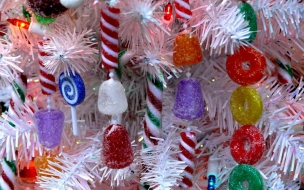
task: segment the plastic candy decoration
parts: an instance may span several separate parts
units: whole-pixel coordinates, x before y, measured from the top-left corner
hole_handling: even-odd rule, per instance
[[[196,79],[192,78],[187,78],[182,80],[181,80],[178,85],[175,102],[173,112],[175,116],[181,119],[191,120],[201,118],[204,112],[204,102],[202,94],[202,90],[200,84]]]
[[[250,47],[242,47],[232,55],[229,55],[226,62],[226,69],[229,76],[233,81],[243,86],[251,85],[256,83],[261,80],[264,75],[264,71],[266,67],[266,59],[261,53]]]
[[[192,12],[190,8],[189,0],[175,0],[174,3],[175,7],[176,17],[177,18],[185,20],[190,19],[192,16]]]
[[[252,165],[259,161],[262,156],[264,147],[264,140],[263,136],[258,128],[252,125],[246,125],[244,126],[243,126],[239,129],[235,131],[233,135],[231,140],[230,147],[231,154],[235,161],[240,164],[247,164]]]
[[[193,35],[182,33],[177,36],[175,40],[174,45],[173,61],[174,65],[178,66],[191,65],[196,64],[201,62],[203,58],[202,52],[199,41],[196,35],[192,34]]]
[[[230,108],[234,119],[239,123],[243,125],[248,125],[256,123],[260,118],[262,114],[263,110],[263,103],[261,98],[258,92],[253,88],[251,87],[241,86],[239,87],[233,91],[230,101]]]
[[[15,164],[14,161],[7,161],[5,157],[1,163],[2,171],[0,179],[0,189],[7,190],[14,190],[14,185],[15,187],[16,181],[17,169]]]
[[[105,129],[104,133],[104,137],[102,145],[103,149],[102,147],[103,152],[104,162],[106,166],[112,169],[121,169],[131,165],[134,159],[134,156],[127,130],[122,125],[114,124],[115,125],[111,125]]]
[[[101,10],[101,16],[102,16],[100,24],[102,32],[101,31],[102,47],[102,62],[103,66],[107,69],[113,69],[118,67],[118,54],[119,50],[118,43],[118,36],[119,20],[120,10],[116,8],[112,7],[107,7]]]
[[[258,29],[257,25],[257,21],[255,12],[251,5],[245,2],[244,2],[239,5],[240,13],[243,13],[244,15],[244,21],[245,19],[248,23],[249,28],[252,33],[251,34],[249,38],[248,37],[248,42],[251,43],[253,42],[256,37],[257,29]]]
[[[128,107],[127,99],[126,98],[123,85],[119,82],[111,78],[110,79],[102,83],[99,89],[98,104],[98,108],[101,113],[108,115],[113,115],[120,114],[124,112],[125,112]]]
[[[77,119],[75,106],[76,106],[83,102],[85,98],[85,86],[83,81],[81,77],[78,73],[72,74],[74,73],[70,72],[70,76],[66,75],[62,72],[59,78],[59,86],[60,92],[63,98],[66,102],[68,104],[71,106],[72,117],[73,129],[73,133],[76,137],[78,134]]]
[[[38,50],[39,48],[38,55],[38,59],[40,75],[39,76],[41,86],[42,94],[47,95],[51,95],[55,93],[56,92],[56,88],[55,77],[51,74],[50,74],[48,69],[43,65],[42,57],[44,56],[48,56],[49,55],[44,52],[43,51],[43,41],[39,41],[38,44]]]
[[[153,138],[161,138],[162,132],[161,123],[162,125],[162,112],[163,88],[163,84],[159,79],[154,77],[148,72],[147,75],[147,80],[146,99],[146,103],[147,103],[145,116],[144,123],[144,128],[143,132],[144,142],[148,147],[155,145],[157,145],[158,142],[159,141]]]
[[[228,182],[229,184],[229,190],[246,190],[244,189],[251,190],[262,190],[264,189],[263,180],[259,172],[253,167],[249,165],[244,164],[240,164],[234,168],[230,174]],[[248,188],[246,188],[243,186],[243,182],[245,182],[245,180],[248,184]]]
[[[180,184],[182,188],[189,188],[193,186],[192,180],[193,178],[194,169],[195,149],[196,144],[197,144],[196,134],[197,133],[188,131],[186,132],[181,132],[180,135],[180,143],[179,147],[181,152],[179,155],[179,159],[187,164],[187,166],[185,169],[185,174],[182,179],[183,180],[178,183]]]
[[[48,148],[52,148],[60,144],[64,125],[64,120],[65,116],[64,116],[63,112],[57,109],[51,109],[49,110],[41,110],[35,113],[34,116],[37,127],[37,133],[39,142],[45,147]]]

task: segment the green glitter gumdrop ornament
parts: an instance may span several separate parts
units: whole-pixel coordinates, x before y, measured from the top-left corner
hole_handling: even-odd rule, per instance
[[[248,23],[249,28],[251,32],[252,32],[247,41],[250,43],[252,43],[256,37],[256,33],[258,28],[257,25],[257,21],[255,12],[251,5],[245,2],[244,2],[239,5],[240,13],[243,13],[244,15],[244,21],[245,19]]]
[[[240,164],[234,168],[230,174],[229,179],[229,190],[263,190],[263,180],[258,170],[257,170],[253,167],[249,165],[244,164]],[[244,182],[246,182],[248,183],[248,187],[245,187]]]

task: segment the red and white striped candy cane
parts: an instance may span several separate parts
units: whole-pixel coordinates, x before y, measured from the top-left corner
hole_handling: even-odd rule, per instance
[[[180,135],[180,148],[181,152],[179,155],[179,159],[185,162],[187,166],[184,171],[184,175],[182,181],[179,182],[182,188],[189,188],[193,186],[192,180],[193,180],[194,167],[195,151],[195,147],[197,142],[196,138],[196,134],[197,133],[188,131],[186,132],[181,132]]]
[[[180,19],[190,19],[192,16],[192,12],[190,8],[189,0],[175,0],[175,7],[176,17]]]
[[[42,92],[45,95],[51,95],[55,93],[56,92],[56,88],[55,77],[51,74],[50,74],[48,69],[43,65],[42,57],[45,56],[49,55],[43,51],[43,41],[39,41],[38,44],[38,59],[40,72],[40,76],[39,76]]]
[[[119,18],[120,10],[116,8],[112,7],[108,7],[101,10],[101,20],[100,25],[102,32],[101,31],[102,47],[102,62],[103,66],[107,69],[113,69],[118,67],[118,55],[119,51],[118,42],[118,38]]]

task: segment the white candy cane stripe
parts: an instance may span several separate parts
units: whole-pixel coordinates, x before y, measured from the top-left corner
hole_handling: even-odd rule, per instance
[[[190,19],[192,17],[192,13],[190,9],[190,7],[189,0],[175,0],[175,7],[176,17],[182,19]]]
[[[182,181],[179,182],[180,185],[184,188],[189,188],[193,186],[192,179],[193,181],[194,166],[195,152],[196,140],[196,136],[195,132],[191,132],[187,131],[188,132],[184,132],[180,133],[180,148],[181,152],[179,155],[179,159],[185,162],[187,165],[183,174],[184,174]]]
[[[14,190],[15,181],[16,179],[15,174],[16,176],[15,169],[16,171],[15,163],[12,162],[2,161],[1,165],[3,170],[1,174],[0,183],[0,187],[4,190]],[[9,163],[10,165],[7,164]]]
[[[56,92],[56,88],[55,77],[51,74],[50,74],[48,69],[46,68],[45,67],[43,63],[43,56],[48,56],[43,50],[43,41],[40,41],[38,44],[39,53],[38,54],[38,60],[40,72],[40,76],[39,76],[41,87],[42,93],[45,95],[51,95],[55,93]]]
[[[119,18],[120,10],[116,8],[112,7],[108,7],[101,10],[101,24],[100,24],[102,32],[101,31],[102,47],[102,62],[103,66],[107,69],[113,69],[118,67],[118,55],[119,51],[118,44],[118,38]]]
[[[157,140],[154,140],[152,137],[160,138],[162,133],[161,128],[161,119],[162,119],[161,115],[162,109],[163,89],[163,85],[157,78],[153,78],[150,74],[151,73],[147,73],[147,80],[148,84],[147,89],[147,96],[146,100],[147,104],[145,117],[144,124],[144,139],[147,146],[150,146],[157,145]]]

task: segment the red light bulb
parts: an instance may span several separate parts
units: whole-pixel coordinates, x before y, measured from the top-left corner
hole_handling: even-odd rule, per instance
[[[169,2],[165,7],[164,15],[164,19],[168,21],[172,18],[172,6]]]
[[[7,18],[7,22],[11,23],[11,24],[20,28],[22,28],[28,30],[30,26],[30,23],[29,22],[18,19],[12,18],[14,19],[9,18],[8,20]]]

